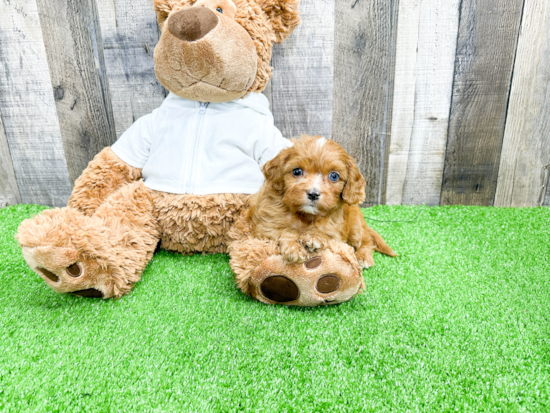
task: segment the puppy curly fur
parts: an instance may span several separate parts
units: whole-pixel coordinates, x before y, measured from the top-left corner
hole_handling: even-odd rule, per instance
[[[247,219],[250,224],[253,235],[258,238],[277,240],[282,254],[288,262],[304,262],[308,257],[308,253],[320,251],[326,248],[330,240],[337,240],[348,244],[354,248],[357,259],[363,269],[374,265],[373,250],[395,257],[395,252],[389,247],[380,235],[366,225],[359,204],[365,197],[365,182],[355,162],[340,145],[323,137],[303,135],[299,140],[293,139],[293,147],[285,149],[265,165],[263,169],[266,181],[258,193],[251,196]]]

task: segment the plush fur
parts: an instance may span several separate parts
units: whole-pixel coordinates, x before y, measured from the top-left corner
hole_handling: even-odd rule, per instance
[[[351,246],[335,240],[323,244],[324,249],[300,258],[309,259],[304,263],[290,262],[281,255],[281,248],[275,241],[259,239],[250,229],[246,219],[250,197],[240,194],[186,195],[170,194],[149,189],[143,182],[140,169],[132,167],[121,160],[107,147],[93,159],[77,181],[67,207],[49,210],[21,224],[17,237],[28,265],[55,291],[102,298],[119,297],[131,291],[158,246],[185,254],[230,252],[237,283],[243,291],[267,303],[281,302],[299,305],[317,305],[345,301],[359,292],[364,286],[360,268]],[[272,74],[269,65],[273,43],[285,39],[299,22],[296,0],[153,0],[162,34],[155,52],[155,68],[158,78],[165,87],[184,98],[205,102],[220,102],[229,101],[263,89]]]
[[[179,96],[189,99],[212,102],[228,101],[241,97],[250,92],[262,92],[273,73],[270,64],[273,42],[280,42],[289,35],[300,22],[298,7],[299,0],[153,0],[162,34],[155,51],[155,71],[161,84]],[[208,8],[219,20],[217,26],[206,35],[196,41],[184,42],[169,31],[171,19],[182,18],[181,11],[198,7]]]

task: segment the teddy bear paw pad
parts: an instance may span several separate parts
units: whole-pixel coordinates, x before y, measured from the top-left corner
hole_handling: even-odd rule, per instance
[[[287,277],[280,275],[274,275],[266,278],[262,283],[260,288],[263,295],[270,300],[277,302],[283,303],[297,300],[300,294],[299,290],[295,283]]]
[[[320,257],[313,257],[304,263],[304,267],[305,265],[306,269],[311,270],[318,268],[322,263],[322,258]]]
[[[322,294],[326,294],[331,293],[336,291],[340,288],[341,284],[341,279],[337,276],[332,274],[328,274],[323,276],[319,278],[316,284],[316,290]]]

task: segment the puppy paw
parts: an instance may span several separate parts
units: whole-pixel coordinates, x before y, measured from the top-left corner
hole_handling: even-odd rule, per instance
[[[280,250],[282,255],[287,262],[292,263],[301,263],[306,261],[308,257],[308,254],[305,248],[299,242],[293,241],[280,241]]]
[[[327,235],[319,231],[314,231],[316,232],[310,231],[312,232],[307,232],[302,235],[299,240],[300,244],[311,253],[315,253],[325,249],[329,242],[329,239]]]
[[[373,257],[373,253],[372,250],[365,248],[361,248],[355,253],[356,257],[359,264],[362,269],[366,269],[374,266],[375,265]]]

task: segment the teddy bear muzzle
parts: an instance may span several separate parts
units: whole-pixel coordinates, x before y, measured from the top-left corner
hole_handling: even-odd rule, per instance
[[[254,83],[257,72],[258,57],[254,43],[247,31],[232,18],[204,5],[175,11],[170,14],[162,29],[162,34],[155,50],[155,72],[161,84],[166,88],[182,98],[205,102],[226,102],[243,97]]]

